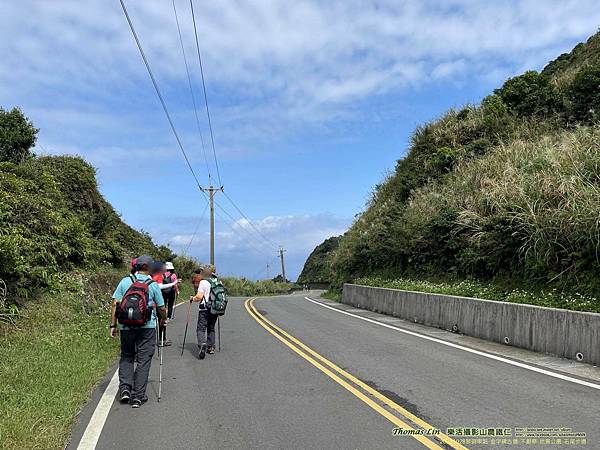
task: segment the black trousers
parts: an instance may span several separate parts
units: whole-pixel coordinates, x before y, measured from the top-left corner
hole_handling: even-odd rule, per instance
[[[131,399],[146,400],[146,388],[153,355],[155,350],[155,334],[156,332],[154,328],[137,328],[139,329],[124,330],[120,330],[121,356],[119,364],[119,372],[120,392],[127,389],[131,394]],[[134,370],[134,360],[137,353],[137,365]]]
[[[174,305],[176,296],[176,292],[173,288],[170,292],[163,292],[163,298],[166,304],[167,308],[167,317],[172,320],[173,315]]]

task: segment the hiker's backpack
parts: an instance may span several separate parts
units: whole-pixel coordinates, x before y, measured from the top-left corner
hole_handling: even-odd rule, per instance
[[[168,272],[168,276],[166,272],[163,276],[163,284],[169,284],[173,282],[173,277],[174,273]],[[169,294],[173,292],[174,288],[173,286],[170,287],[162,290],[163,293]]]
[[[211,278],[206,280],[211,284],[210,295],[210,313],[218,315],[224,315],[227,305],[228,300],[225,288],[221,281],[216,278]]]
[[[151,278],[144,281],[138,280],[135,276],[131,275],[132,283],[121,300],[117,310],[117,319],[120,324],[131,327],[139,327],[144,325],[152,318],[152,308],[149,307],[149,285],[154,282]]]

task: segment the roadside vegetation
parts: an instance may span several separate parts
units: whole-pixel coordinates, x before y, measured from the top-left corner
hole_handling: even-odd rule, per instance
[[[288,294],[291,291],[295,284],[287,282],[270,280],[264,280],[254,281],[243,278],[223,277],[222,281],[228,293],[228,295],[238,297],[262,296]]]
[[[599,33],[546,66],[542,72],[530,71],[508,80],[480,103],[449,111],[439,118],[416,128],[407,155],[398,160],[395,170],[375,188],[366,208],[339,241],[339,246],[326,254],[319,252],[318,258],[325,266],[314,278],[329,274],[333,289],[339,291],[343,283],[365,278],[377,280],[378,285],[394,284],[400,286],[433,278],[441,281],[444,289],[452,289],[455,280],[471,279],[477,296],[568,308],[596,311],[600,294],[600,127],[600,37]],[[452,292],[463,295],[470,290],[464,283]],[[316,267],[313,257],[306,270]]]
[[[0,324],[0,415],[0,449],[56,449],[63,448],[71,426],[80,408],[88,399],[91,389],[106,372],[113,362],[118,350],[118,343],[109,338],[107,330],[109,299],[115,284],[122,277],[122,272],[110,270],[94,274],[76,273],[52,277],[46,292],[27,306],[20,308],[18,315],[13,322]]]
[[[491,283],[472,280],[437,281],[417,280],[400,278],[396,279],[383,279],[375,277],[358,279],[354,282],[361,285],[430,293],[477,298],[491,300],[573,310],[582,311],[600,312],[600,298],[574,292],[570,293],[563,293],[556,288],[536,290],[527,290],[519,288],[511,288]],[[332,292],[331,297],[336,293]]]

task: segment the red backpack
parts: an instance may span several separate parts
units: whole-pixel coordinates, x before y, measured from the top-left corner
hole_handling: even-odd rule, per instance
[[[149,285],[154,282],[151,278],[144,281],[137,280],[136,276],[130,275],[132,283],[121,300],[117,310],[117,318],[119,323],[126,326],[137,327],[145,325],[152,318],[152,309],[148,306],[149,300]]]

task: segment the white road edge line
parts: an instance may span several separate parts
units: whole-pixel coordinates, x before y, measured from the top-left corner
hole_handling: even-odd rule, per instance
[[[111,408],[117,394],[118,388],[118,368],[111,379],[95,409],[93,414],[89,422],[77,447],[77,450],[94,450],[96,446]],[[187,302],[182,302],[174,306],[175,308]]]
[[[78,450],[94,450],[98,441],[107,417],[111,408],[118,389],[118,370],[116,370],[101,398],[92,416],[78,445]]]
[[[525,369],[584,386],[600,390],[600,384],[593,383],[533,366],[488,353],[466,347],[440,339],[432,337],[404,329],[355,314],[338,309],[314,300],[308,297],[303,297],[307,300],[322,307],[333,310],[339,313],[353,317],[391,329],[407,334],[444,345],[465,351],[474,354],[502,362]]]

